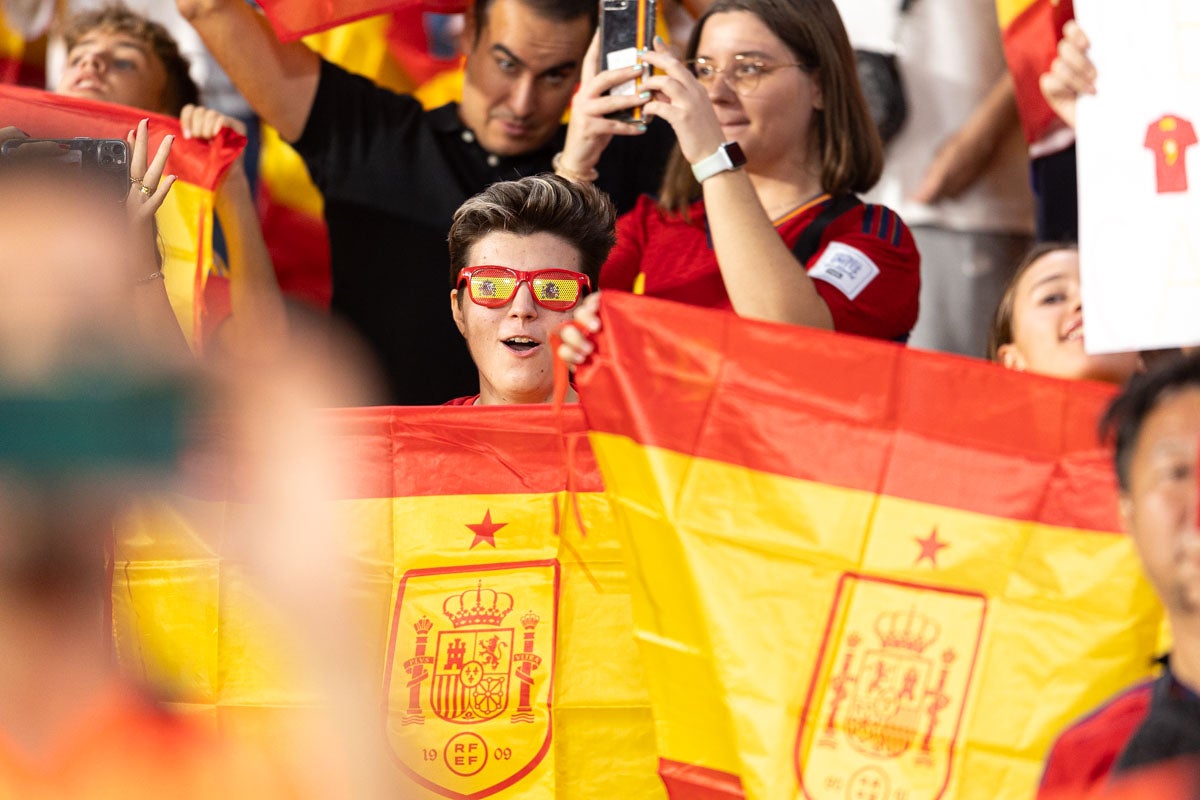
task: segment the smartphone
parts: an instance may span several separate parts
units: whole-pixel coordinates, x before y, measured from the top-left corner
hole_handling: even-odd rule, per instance
[[[128,145],[123,139],[97,139],[81,137],[72,139],[14,139],[6,141],[0,148],[0,163],[35,162],[42,164],[61,165],[63,169],[75,171],[82,177],[100,184],[119,201],[123,202],[128,193],[130,182]]]
[[[638,51],[650,48],[653,42],[656,28],[656,0],[600,0],[601,70],[617,69],[635,66],[638,62]],[[613,88],[608,94],[615,95],[633,95],[641,91],[639,79],[633,79]],[[610,117],[627,122],[640,122],[643,116],[641,106],[633,109],[615,113]]]

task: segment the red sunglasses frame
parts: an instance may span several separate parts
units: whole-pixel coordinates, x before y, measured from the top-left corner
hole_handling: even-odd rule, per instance
[[[478,265],[461,269],[458,274],[456,286],[460,287],[466,281],[468,294],[473,303],[488,308],[501,308],[513,300],[522,282],[530,287],[530,294],[537,304],[550,311],[567,311],[573,309],[592,289],[590,278],[585,274],[561,268],[550,268],[528,271],[524,271],[500,265]],[[576,300],[568,306],[553,306],[539,298],[533,290],[533,280],[548,273],[576,280],[581,290]],[[512,295],[502,300],[495,298],[478,299],[474,294],[471,279],[478,270],[499,270],[509,273],[517,279]]]

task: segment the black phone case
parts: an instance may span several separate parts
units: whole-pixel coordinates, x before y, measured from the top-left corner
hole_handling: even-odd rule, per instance
[[[653,43],[656,26],[656,0],[600,0],[601,71],[613,68],[634,66],[637,62],[636,54],[638,50],[650,48]],[[609,115],[615,119],[630,122],[639,122],[642,118],[641,107]],[[640,91],[640,81],[632,80],[613,89],[610,94],[633,94]]]
[[[130,182],[128,144],[122,139],[97,139],[82,137],[73,139],[19,139],[6,141],[0,151],[2,157],[18,159],[34,151],[26,150],[29,145],[48,143],[61,145],[61,152],[50,154],[38,154],[32,157],[48,162],[61,162],[65,169],[78,168],[84,176],[103,186],[120,200],[124,199],[128,191]]]

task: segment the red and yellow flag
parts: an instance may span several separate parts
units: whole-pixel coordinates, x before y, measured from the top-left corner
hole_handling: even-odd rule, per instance
[[[737,319],[732,315],[632,295],[606,294],[597,356],[577,380],[593,444],[627,549],[636,631],[654,708],[662,775],[672,798],[1031,797],[1051,742],[1069,722],[1149,671],[1162,615],[1128,538],[1119,532],[1109,454],[1095,444],[1095,422],[1112,389],[1008,372],[989,364],[836,334]]]
[[[416,7],[436,13],[459,13],[464,11],[467,5],[466,0],[260,0],[259,4],[279,37],[282,41],[291,41],[348,23],[403,8]]]
[[[613,522],[577,406],[558,415],[549,407],[350,409],[330,416],[347,455],[337,471],[349,478],[346,496],[336,502],[347,519],[358,598],[373,631],[369,656],[377,671],[383,724],[379,728],[416,798],[661,798],[649,701],[633,638],[629,589]],[[222,532],[239,505],[226,499],[175,498],[147,505],[118,528],[113,571],[112,609],[117,658],[132,673],[175,686],[185,708],[212,719],[221,729],[253,730],[322,703],[288,663],[277,630],[233,548],[239,538]]]
[[[3,109],[4,124],[14,125],[35,138],[123,138],[142,118],[150,117],[150,152],[152,156],[166,134],[176,134],[166,172],[179,177],[156,217],[164,247],[164,272],[168,294],[182,330],[194,345],[201,330],[204,309],[202,289],[213,263],[211,242],[214,194],[220,178],[244,147],[245,138],[226,130],[210,142],[183,138],[177,119],[121,105],[67,97],[33,89],[0,85],[0,105]]]
[[[1014,80],[1018,110],[1027,142],[1034,143],[1062,124],[1042,96],[1039,85],[1040,76],[1047,71],[1057,52],[1057,44],[1062,35],[1063,25],[1073,17],[1073,0],[997,0],[996,5],[1006,59]]]

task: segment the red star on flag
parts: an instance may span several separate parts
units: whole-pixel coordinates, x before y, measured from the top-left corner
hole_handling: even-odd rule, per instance
[[[473,549],[476,546],[482,543],[490,544],[494,549],[496,545],[494,538],[495,533],[508,524],[502,523],[496,524],[492,523],[490,515],[490,509],[488,509],[482,522],[477,524],[466,524],[466,526],[476,534],[471,544],[469,549]]]
[[[938,551],[949,546],[949,544],[938,540],[936,526],[927,538],[914,537],[914,541],[920,546],[921,551],[913,565],[920,564],[923,560],[928,559],[934,567],[938,566],[936,559]]]

